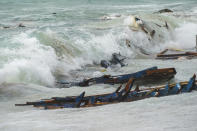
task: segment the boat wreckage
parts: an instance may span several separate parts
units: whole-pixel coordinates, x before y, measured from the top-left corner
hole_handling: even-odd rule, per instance
[[[166,60],[171,59],[192,59],[197,58],[197,52],[195,52],[187,51],[189,52],[181,50],[169,49],[165,49],[165,50],[156,55],[156,59]]]
[[[194,90],[197,90],[196,79],[196,75],[193,75],[193,76],[189,81],[172,84],[168,84],[163,86],[152,88],[140,89],[138,85],[135,89],[133,89],[133,85],[136,79],[132,78],[131,77],[124,88],[118,87],[118,88],[115,92],[107,94],[89,96],[85,96],[85,92],[81,93],[79,96],[61,97],[53,97],[49,99],[44,99],[39,101],[33,102],[26,102],[26,104],[16,104],[16,106],[25,106],[32,105],[36,107],[47,109],[71,108],[91,107],[95,106],[99,106],[108,104],[112,104],[122,102],[128,102],[140,100],[147,98],[154,97],[161,97],[165,96],[178,94],[188,92],[190,92]]]
[[[124,56],[123,56],[119,53],[120,54],[116,53],[113,53],[112,56],[111,60],[107,61],[108,60],[101,60],[100,64],[101,66],[102,67],[107,68],[113,65],[117,65],[118,64],[122,67],[126,66],[127,64],[124,63],[124,60],[128,58]]]
[[[60,85],[60,88],[68,88],[73,86],[77,86],[81,87],[88,86],[95,84],[122,84],[128,82],[130,78],[134,78],[136,82],[136,83],[140,84],[156,82],[161,81],[167,81],[173,78],[176,73],[176,72],[175,68],[167,68],[159,69],[156,67],[152,67],[134,73],[119,75],[114,76],[108,75],[104,75],[104,76],[87,79],[82,80],[84,81],[74,82],[59,81],[56,83]]]
[[[160,22],[156,22],[156,19],[155,22],[150,21],[146,20],[145,20],[139,16],[131,15],[130,18],[130,22],[129,27],[132,31],[136,31],[143,32],[149,36],[149,41],[154,40],[158,40],[154,42],[156,42],[161,41],[163,36],[163,31],[170,31],[171,27],[171,26],[168,22],[167,20],[163,20]]]
[[[156,44],[162,41],[164,42],[165,40],[163,35],[164,33],[164,31],[169,32],[171,32],[174,27],[172,27],[172,25],[170,21],[167,21],[167,19],[163,19],[160,23],[157,23],[155,20],[154,22],[150,21],[146,21],[141,18],[138,16],[130,16],[131,22],[129,26],[129,28],[133,31],[144,32],[147,36],[149,41],[151,41],[151,43]],[[126,38],[126,42],[125,42],[128,47],[131,47],[131,45],[140,50],[141,53],[145,55],[150,56],[152,59],[152,55],[156,56],[153,58],[158,59],[164,60],[181,59],[192,59],[197,58],[197,34],[196,36],[196,47],[192,48],[194,49],[186,50],[187,51],[180,49],[166,49],[161,52],[157,54],[152,54],[150,53],[144,49],[134,44],[132,44],[131,40],[127,39]],[[160,10],[159,13],[169,12],[173,12],[172,11],[167,9],[162,9],[164,10]]]

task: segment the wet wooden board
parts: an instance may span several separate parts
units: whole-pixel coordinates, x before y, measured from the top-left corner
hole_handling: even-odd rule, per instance
[[[182,59],[180,58],[188,59],[192,59],[197,58],[197,52],[189,52],[183,51],[173,50],[165,49],[165,50],[156,55],[156,59],[166,60],[171,59]],[[170,53],[168,52],[171,51]]]
[[[135,78],[138,84],[142,84],[155,82],[159,80],[161,80],[165,81],[170,79],[173,78],[176,73],[176,72],[175,68],[169,68],[157,69],[157,67],[153,67],[133,73],[120,75],[115,76],[107,75],[104,76],[87,79],[84,80],[80,82],[61,82],[60,84],[62,85],[61,88],[69,88],[73,86],[77,86],[82,87],[89,86],[95,84],[122,84],[128,82],[129,79],[131,78]]]

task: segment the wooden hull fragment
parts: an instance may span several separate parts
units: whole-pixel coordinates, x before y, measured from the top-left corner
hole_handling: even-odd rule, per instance
[[[126,74],[114,76],[106,75],[99,77],[92,78],[83,80],[84,81],[78,82],[60,82],[58,83],[62,85],[61,88],[68,88],[73,86],[77,86],[82,87],[89,86],[95,84],[122,84],[128,82],[129,79],[132,78],[136,79],[136,80],[138,84],[143,83],[143,84],[148,82],[149,83],[160,80],[160,81],[162,80],[164,81],[172,79],[176,73],[176,72],[175,68],[167,68],[159,69],[156,67],[152,67],[150,68],[136,72],[137,73]]]

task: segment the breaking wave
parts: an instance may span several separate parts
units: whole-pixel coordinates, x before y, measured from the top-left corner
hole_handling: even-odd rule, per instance
[[[0,69],[0,83],[6,82],[7,83],[12,82],[16,82],[16,83],[20,82],[35,83],[39,83],[45,85],[53,85],[53,84],[55,80],[53,76],[53,72],[54,72],[58,62],[57,57],[55,54],[54,50],[50,47],[41,45],[38,40],[34,37],[27,36],[29,35],[25,33],[21,33],[13,38],[11,42],[17,45],[16,46],[16,47],[12,49],[6,48],[8,49],[1,49],[1,55],[5,55],[3,56],[8,58],[7,59]]]
[[[171,40],[164,43],[164,47],[162,48],[170,48],[187,49],[194,49],[196,45],[196,40],[197,28],[197,24],[192,23],[188,23],[186,22],[182,24],[181,23],[180,27],[176,28],[173,33],[173,39],[171,39]]]
[[[157,31],[155,38],[151,40],[148,35],[141,31],[137,32],[132,30],[128,27],[131,23],[130,16],[122,16],[117,18],[113,14],[113,19],[109,22],[105,24],[101,23],[94,24],[88,27],[81,26],[77,33],[73,36],[69,37],[69,30],[66,30],[63,36],[49,29],[42,31],[32,30],[34,31],[27,31],[14,36],[9,42],[15,46],[8,48],[0,48],[0,52],[2,60],[0,68],[0,83],[30,83],[53,87],[55,83],[56,76],[61,75],[68,75],[71,70],[81,69],[84,66],[88,64],[99,64],[102,59],[107,59],[108,61],[113,53],[119,53],[133,60],[140,52],[135,52],[140,48],[150,53],[158,52],[166,48],[190,49],[195,47],[195,36],[197,33],[197,24],[192,22],[182,21],[180,19],[173,16],[153,14],[139,14],[140,18],[147,20],[150,24],[149,26]],[[170,29],[161,28],[156,26],[155,22],[160,23],[161,27],[165,24],[166,20]],[[131,47],[127,47],[126,40],[130,41]]]

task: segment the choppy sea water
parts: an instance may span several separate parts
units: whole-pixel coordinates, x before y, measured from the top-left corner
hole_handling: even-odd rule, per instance
[[[84,91],[88,94],[99,94],[114,91],[118,85],[94,85],[90,87],[82,88],[75,87],[67,89],[60,89],[56,88],[55,81],[62,77],[67,80],[79,80],[85,77],[92,77],[105,74],[116,74],[129,73],[149,67],[156,66],[160,68],[167,67],[175,67],[178,72],[174,81],[184,81],[189,79],[193,74],[197,72],[197,60],[184,60],[166,61],[156,60],[141,53],[136,46],[141,48],[147,52],[152,53],[159,52],[166,48],[176,48],[186,50],[194,49],[195,45],[195,36],[197,33],[197,4],[196,0],[166,1],[158,1],[152,0],[147,2],[142,0],[138,1],[133,0],[116,1],[92,0],[76,1],[60,0],[56,1],[48,0],[44,0],[40,1],[36,0],[1,0],[0,3],[0,95],[0,130],[12,131],[13,130],[33,130],[66,130],[70,131],[89,130],[149,130],[171,130],[184,131],[189,130],[193,131],[197,130],[196,122],[197,122],[196,114],[197,107],[196,103],[197,94],[195,91],[191,93],[159,98],[152,98],[135,102],[122,103],[89,108],[77,109],[45,110],[36,109],[32,107],[15,107],[14,103],[22,103],[29,101],[38,100],[42,98],[49,98],[53,96],[60,96],[77,95]],[[163,21],[167,21],[171,30],[159,29],[157,30],[162,37],[153,41],[149,41],[147,36],[142,32],[136,32],[129,29],[130,15],[136,15],[143,19],[152,23],[158,23],[163,24]],[[110,60],[112,53],[119,53],[130,58],[125,61],[129,64],[122,68],[118,67],[110,68],[105,72],[101,72],[102,68],[97,65],[103,59]],[[158,14],[154,12],[164,8],[168,8],[174,11],[173,13]],[[125,39],[129,39],[135,46],[128,48],[125,43]],[[21,23],[27,27],[24,28],[17,26]],[[108,20],[103,18],[111,18]]]

